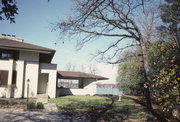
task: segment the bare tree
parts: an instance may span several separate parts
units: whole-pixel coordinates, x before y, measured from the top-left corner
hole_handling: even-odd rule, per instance
[[[130,48],[139,46],[141,48],[142,52],[144,72],[144,83],[147,87],[145,89],[146,93],[145,94],[147,102],[147,108],[152,109],[151,101],[150,88],[150,80],[151,82],[149,71],[149,66],[147,52],[147,46],[149,39],[144,39],[142,31],[144,31],[137,21],[137,17],[138,17],[140,13],[142,17],[145,17],[145,11],[147,6],[151,5],[151,0],[74,0],[73,9],[75,13],[67,19],[61,21],[56,24],[55,29],[58,29],[64,37],[66,33],[69,36],[78,38],[77,45],[77,49],[81,49],[86,43],[96,39],[100,37],[103,44],[103,38],[109,38],[110,42],[109,46],[105,50],[97,51],[97,53],[101,60],[108,62],[106,63],[114,64],[121,63],[121,60],[117,60],[116,56],[120,56],[118,55],[125,50]],[[126,43],[126,46],[121,47],[124,42]]]
[[[69,71],[75,71],[76,67],[75,64],[69,63],[67,64],[66,65],[66,70]]]
[[[94,75],[98,73],[98,70],[94,64],[90,64],[92,65],[88,65],[88,73],[93,74],[94,74]]]
[[[81,65],[80,70],[82,72],[86,72],[86,70],[84,66],[85,65]]]

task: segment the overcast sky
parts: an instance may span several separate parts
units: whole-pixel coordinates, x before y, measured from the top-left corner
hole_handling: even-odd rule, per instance
[[[94,60],[91,61],[92,56],[91,54],[95,53],[97,49],[104,49],[109,43],[110,42],[103,40],[97,41],[91,42],[93,43],[88,43],[82,50],[78,51],[75,50],[76,40],[77,39],[71,40],[60,40],[58,34],[58,32],[51,32],[51,23],[54,23],[61,19],[66,18],[71,12],[71,7],[72,3],[71,0],[50,0],[50,2],[46,2],[49,0],[17,0],[19,10],[19,14],[16,17],[16,23],[14,24],[10,24],[9,21],[0,21],[0,34],[6,34],[15,35],[16,37],[24,39],[25,42],[34,44],[54,49],[56,50],[56,53],[52,62],[53,63],[58,64],[58,70],[67,70],[67,64],[71,64],[75,66],[75,70],[82,70],[82,66],[84,67],[87,72],[87,70],[89,65],[94,65],[97,69],[97,74],[106,77],[110,78],[107,82],[115,82],[117,69],[117,66],[107,65],[108,64],[99,63]],[[64,41],[64,43],[61,42]],[[56,45],[54,44],[57,43]]]

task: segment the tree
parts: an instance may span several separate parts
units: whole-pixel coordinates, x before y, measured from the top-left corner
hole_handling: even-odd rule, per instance
[[[152,96],[153,100],[165,114],[164,118],[167,118],[174,121],[176,120],[172,117],[173,113],[179,113],[180,87],[180,77],[179,79],[180,73],[180,67],[179,62],[177,59],[180,57],[177,44],[174,40],[168,40],[170,41],[165,40],[167,41],[157,41],[148,45],[148,54],[150,66],[150,75],[152,80],[151,83],[152,87],[151,88]],[[123,54],[123,59],[128,59],[125,57],[131,57],[123,63],[119,64],[117,81],[118,81],[120,86],[124,93],[136,94],[137,93],[139,94],[143,92],[141,88],[139,88],[143,86],[143,79],[142,66],[141,61],[140,63],[141,57],[138,55],[142,53],[141,52],[140,50],[136,49],[135,51],[127,52],[124,56]],[[180,118],[179,114],[175,114],[176,118]]]
[[[76,69],[76,65],[71,63],[67,63],[69,64],[66,64],[66,70],[69,71],[75,71]]]
[[[6,19],[10,21],[10,23],[15,23],[15,15],[19,14],[18,13],[18,9],[16,0],[1,0],[0,3],[0,20],[2,20]]]
[[[118,87],[119,85],[120,90],[122,90],[124,94],[139,95],[143,95],[144,89],[142,89],[144,84],[143,83],[144,77],[143,79],[142,61],[141,63],[142,57],[138,56],[141,52],[140,50],[136,49],[134,53],[134,51],[129,51],[124,54],[122,58],[124,59],[128,59],[123,63],[119,64],[118,69],[118,75],[116,80],[118,83]],[[132,57],[130,58],[125,58],[127,57]]]
[[[167,44],[162,48],[160,57],[164,57],[163,61],[164,67],[160,69],[159,74],[154,78],[156,82],[155,81],[154,88],[155,90],[159,89],[157,94],[152,96],[157,100],[157,101],[161,103],[160,105],[163,111],[165,111],[170,115],[172,115],[174,109],[178,109],[177,110],[179,114],[179,105],[180,85],[180,78],[179,80],[180,72],[180,25],[180,1],[178,0],[165,0],[165,3],[160,6],[161,12],[161,18],[164,24],[159,27],[158,28],[163,37],[163,40],[167,41],[168,45]],[[176,116],[180,119],[180,116]],[[164,55],[161,54],[164,52]]]
[[[98,73],[98,69],[97,68],[94,64],[90,64],[89,66],[88,64],[88,73],[93,74],[94,75]]]
[[[107,37],[111,40],[111,44],[103,51],[98,51],[98,56],[101,56],[101,59],[107,61],[107,63],[121,63],[121,60],[112,61],[119,53],[128,48],[135,46],[139,46],[142,50],[144,75],[144,83],[147,85],[146,90],[146,94],[145,94],[147,102],[147,106],[150,110],[152,107],[151,103],[150,86],[150,81],[151,81],[149,73],[149,66],[147,52],[147,47],[148,41],[143,38],[141,28],[137,22],[137,17],[139,14],[143,15],[146,7],[152,3],[145,4],[145,0],[126,0],[128,1],[120,0],[74,0],[74,4],[73,7],[75,14],[67,19],[61,21],[56,24],[55,29],[58,29],[63,36],[66,34],[69,36],[77,36],[81,38],[77,42],[77,48],[80,49],[88,42],[97,38],[103,37]],[[120,46],[124,40],[127,45],[123,47]],[[106,53],[114,51],[113,54],[108,54]]]
[[[179,59],[180,56],[179,55],[177,43],[173,40],[168,40],[170,41],[158,41],[150,46],[148,50],[149,50],[149,56],[151,67],[151,72],[153,81],[152,84],[152,95],[155,102],[158,103],[158,104],[162,111],[164,111],[168,117],[171,117],[172,115],[173,110],[178,110],[179,108],[179,104],[180,86],[179,88],[180,78],[179,80],[180,72],[179,61],[176,59]]]
[[[176,42],[178,47],[180,47],[180,26],[179,28],[180,20],[180,1],[178,0],[165,0],[166,3],[161,5],[160,4],[161,14],[161,18],[164,24],[157,28],[160,30],[161,34],[167,38],[167,37],[171,37],[171,38],[173,37]]]

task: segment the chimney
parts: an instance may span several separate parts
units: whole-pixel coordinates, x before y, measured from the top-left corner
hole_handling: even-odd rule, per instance
[[[15,41],[22,42],[24,41],[24,39],[16,38],[15,35],[13,35],[1,34],[0,37],[0,39],[7,39]]]

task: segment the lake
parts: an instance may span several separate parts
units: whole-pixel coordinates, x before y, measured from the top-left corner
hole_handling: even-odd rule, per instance
[[[109,94],[118,95],[122,95],[123,93],[117,88],[101,88],[97,87],[96,92],[96,94]]]

